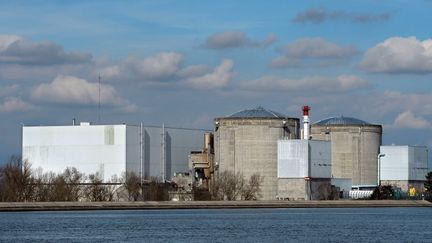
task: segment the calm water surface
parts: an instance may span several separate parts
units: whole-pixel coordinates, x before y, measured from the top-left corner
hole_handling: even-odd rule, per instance
[[[0,242],[38,242],[42,241],[69,242],[185,242],[432,242],[432,208],[339,208],[323,209],[236,209],[194,210],[144,210],[110,211],[19,212],[0,213]]]

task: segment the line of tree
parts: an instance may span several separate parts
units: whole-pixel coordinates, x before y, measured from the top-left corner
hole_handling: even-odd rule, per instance
[[[167,190],[171,185],[161,182],[154,178],[149,181],[142,182],[139,176],[132,172],[123,173],[120,179],[114,176],[107,182],[104,182],[99,173],[87,175],[82,173],[73,167],[67,168],[61,173],[57,174],[50,172],[42,174],[32,171],[31,166],[27,161],[23,161],[20,156],[12,156],[4,166],[0,167],[0,201],[5,202],[25,202],[68,201],[115,201],[113,200],[126,201],[149,200],[155,201],[168,200]]]
[[[27,161],[23,161],[20,156],[12,156],[4,166],[0,167],[0,202],[36,202],[59,201],[160,201],[169,200],[169,196],[168,191],[176,190],[177,186],[173,183],[162,182],[156,178],[152,178],[147,181],[141,181],[140,176],[133,172],[126,172],[119,178],[115,176],[108,181],[104,181],[98,173],[94,174],[86,175],[82,173],[73,167],[66,168],[62,173],[56,174],[52,172],[44,173],[38,173],[32,170],[31,166]],[[210,190],[205,193],[206,196],[196,200],[258,200],[261,196],[261,191],[260,187],[262,180],[259,174],[254,174],[246,180],[244,176],[240,173],[235,174],[230,171],[224,171],[217,174],[211,184]]]

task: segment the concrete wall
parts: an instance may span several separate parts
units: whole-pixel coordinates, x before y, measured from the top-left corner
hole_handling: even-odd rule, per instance
[[[307,181],[303,178],[278,178],[278,193],[277,198],[283,200],[289,199],[290,200],[327,200],[332,199],[331,183],[329,179],[312,179]]]
[[[260,118],[218,118],[216,121],[217,125],[215,133],[215,162],[219,167],[219,171],[231,170],[235,173],[240,172],[248,179],[253,174],[258,172],[263,179],[262,186],[262,199],[267,200],[272,200],[276,198],[277,192],[277,141],[285,137],[290,139],[299,138],[299,119]]]
[[[332,125],[322,126],[313,124],[311,130],[311,135],[314,140],[326,140],[331,141],[332,153],[332,178],[352,179],[353,185],[377,185],[377,157],[381,143],[382,131],[382,127],[379,125]]]

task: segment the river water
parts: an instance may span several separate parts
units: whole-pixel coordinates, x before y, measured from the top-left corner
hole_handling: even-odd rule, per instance
[[[133,210],[111,211],[69,211],[47,212],[12,212],[0,213],[0,242],[7,242],[110,242],[432,242],[432,208],[318,208],[314,209],[222,209],[200,210]]]

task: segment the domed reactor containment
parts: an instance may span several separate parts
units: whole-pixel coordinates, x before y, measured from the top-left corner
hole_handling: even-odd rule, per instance
[[[332,155],[332,178],[351,179],[353,185],[377,185],[377,158],[382,138],[382,126],[373,124],[354,118],[340,116],[321,120],[311,125],[311,137],[315,140],[324,140],[331,141]]]
[[[300,133],[300,120],[297,118],[291,118],[279,113],[259,107],[254,109],[249,109],[238,112],[226,117],[215,118],[215,161],[219,172],[227,171],[238,172],[242,173],[247,181],[253,173],[259,173],[263,180],[261,186],[262,200],[272,200],[276,198],[277,192],[277,141],[280,139],[299,139]]]

